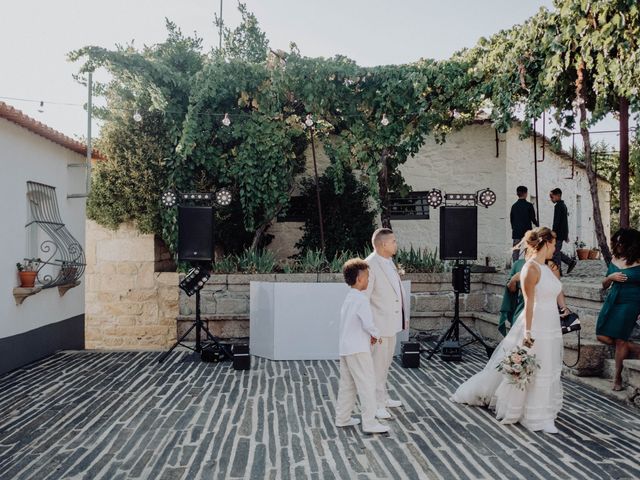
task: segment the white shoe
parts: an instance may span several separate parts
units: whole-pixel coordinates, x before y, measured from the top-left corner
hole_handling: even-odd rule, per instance
[[[543,427],[542,431],[546,433],[552,434],[556,434],[560,432],[559,431],[555,425],[555,424],[556,423],[552,422]]]
[[[360,424],[360,419],[359,419],[352,417],[345,423],[337,423],[336,421],[336,426],[339,427],[343,427],[356,426]]]
[[[384,408],[378,408],[376,412],[375,417],[379,419],[390,419],[391,417],[390,413]]]
[[[364,433],[385,433],[389,432],[389,427],[379,423],[369,428],[363,428]]]
[[[398,400],[387,399],[385,406],[388,408],[395,408],[402,407],[402,402]]]

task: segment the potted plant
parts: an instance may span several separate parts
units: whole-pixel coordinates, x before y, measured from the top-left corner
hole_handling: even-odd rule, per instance
[[[590,249],[588,258],[594,260],[599,258],[600,250],[597,248],[593,248],[591,249]]]
[[[20,280],[20,286],[23,288],[32,288],[35,286],[35,282],[37,274],[37,270],[41,262],[40,258],[33,258],[29,259],[25,259],[24,263],[17,262],[16,266],[19,274]]]
[[[576,249],[576,253],[577,255],[579,260],[585,260],[589,258],[589,255],[590,249],[586,248],[586,243],[583,241],[576,240],[575,245]]]

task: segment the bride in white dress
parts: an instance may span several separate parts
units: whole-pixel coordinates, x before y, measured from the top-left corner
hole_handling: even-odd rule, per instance
[[[503,424],[520,423],[532,431],[542,430],[548,433],[558,433],[554,421],[562,405],[562,390],[561,379],[563,344],[558,307],[566,308],[561,283],[544,261],[553,257],[556,241],[554,233],[545,226],[527,232],[523,240],[528,250],[529,259],[522,269],[520,278],[524,296],[525,307],[509,332],[496,349],[484,369],[462,384],[451,398],[453,402],[486,406],[495,409],[496,416]],[[541,365],[524,391],[509,382],[505,375],[495,369],[511,349],[521,344],[526,337],[535,339],[532,351]]]

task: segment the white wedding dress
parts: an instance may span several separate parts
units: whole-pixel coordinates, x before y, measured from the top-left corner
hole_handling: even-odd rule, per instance
[[[531,352],[536,354],[540,367],[524,391],[509,383],[505,375],[497,371],[496,367],[512,348],[522,343],[524,336],[524,310],[519,316],[513,327],[498,346],[482,371],[470,378],[460,386],[450,399],[457,403],[487,406],[495,410],[497,419],[506,424],[519,422],[527,428],[533,431],[541,430],[553,422],[561,408],[563,398],[561,380],[563,349],[563,343],[557,303],[557,297],[561,291],[561,283],[547,266],[538,264],[542,273],[536,286],[531,335],[535,342]],[[530,259],[527,263],[535,261]]]

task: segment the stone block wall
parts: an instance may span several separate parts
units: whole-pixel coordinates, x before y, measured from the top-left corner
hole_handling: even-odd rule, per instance
[[[85,296],[86,300],[85,331],[86,349],[165,349],[176,340],[176,319],[178,315],[178,274],[169,272],[155,273],[154,236],[141,234],[131,226],[125,225],[115,231],[104,228],[88,220],[86,232],[86,247]]]

